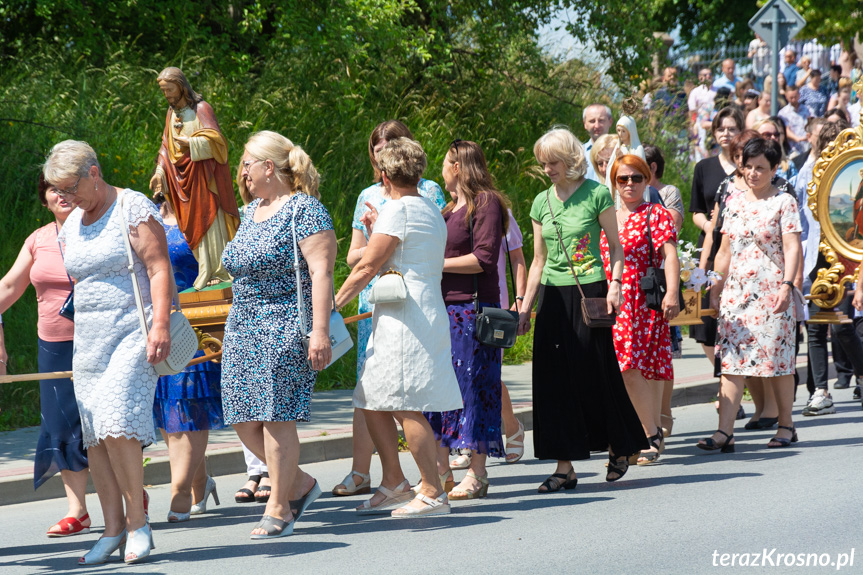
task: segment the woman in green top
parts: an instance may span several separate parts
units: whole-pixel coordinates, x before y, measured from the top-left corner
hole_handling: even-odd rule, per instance
[[[591,451],[610,451],[606,481],[616,481],[628,470],[628,457],[648,447],[637,415],[626,392],[614,349],[611,328],[589,328],[583,323],[580,305],[581,296],[572,273],[574,269],[586,297],[606,297],[609,310],[619,311],[623,257],[612,198],[608,188],[584,177],[586,166],[584,148],[568,129],[553,129],[540,138],[534,146],[534,154],[553,185],[536,197],[530,213],[534,231],[534,255],[520,319],[519,334],[530,330],[530,311],[538,298],[533,350],[534,451],[537,458],[557,460],[557,469],[537,490],[543,493],[575,488],[577,480],[571,461],[588,459]],[[608,238],[612,273],[611,282],[606,279],[600,252],[600,237],[603,230]],[[566,254],[558,238],[559,231]]]

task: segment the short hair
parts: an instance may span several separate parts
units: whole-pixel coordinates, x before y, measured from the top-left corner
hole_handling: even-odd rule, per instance
[[[167,67],[161,71],[157,78],[157,82],[164,81],[172,82],[180,87],[184,92],[186,99],[189,100],[190,106],[194,109],[197,103],[203,101],[203,97],[193,90],[185,74],[178,67]]]
[[[616,188],[616,178],[619,168],[624,165],[632,168],[636,170],[645,177],[645,184],[649,185],[651,177],[650,169],[646,161],[634,154],[627,154],[616,158],[611,168],[610,175],[610,182],[608,182],[609,188]]]
[[[818,126],[822,125],[827,121],[826,118],[830,116],[832,112],[842,111],[838,109],[832,109],[823,117],[810,116],[806,123],[805,130],[807,134],[812,134]]]
[[[786,93],[790,91],[794,92],[799,90],[799,89],[794,82],[787,84],[785,90]]]
[[[319,188],[320,177],[309,156],[300,146],[296,145],[287,138],[273,131],[259,131],[251,136],[245,145],[245,151],[254,158],[260,161],[271,160],[275,167],[274,175],[281,181],[286,183],[292,191],[302,193],[319,198]]]
[[[379,124],[375,127],[370,135],[368,149],[370,159],[374,172],[374,181],[378,183],[381,179],[380,170],[374,152],[374,147],[382,140],[390,141],[399,138],[407,138],[414,141],[415,139],[410,130],[405,124],[398,120],[388,120]]]
[[[834,141],[839,134],[845,129],[839,123],[833,122],[826,122],[823,126],[819,135],[817,145],[818,146],[817,153],[820,154],[830,143]]]
[[[825,120],[836,114],[838,116],[843,120],[841,121],[850,122],[849,114],[844,110],[837,107],[838,108],[833,108],[827,111],[821,119]]]
[[[729,118],[733,120],[738,130],[741,131],[745,128],[745,120],[742,111],[736,107],[724,107],[715,116],[712,122],[712,132],[717,132],[723,121],[727,118]]]
[[[40,172],[38,182],[38,195],[40,202],[43,206],[47,206],[47,190],[53,186],[47,182],[44,177],[44,173]]]
[[[566,179],[570,181],[576,181],[584,177],[587,171],[587,165],[584,148],[576,136],[568,129],[564,127],[556,127],[547,132],[537,140],[533,148],[533,153],[540,164],[552,161],[562,161],[566,167]]]
[[[786,54],[789,53],[795,56],[796,56],[797,53],[795,49],[793,48],[789,48],[787,49],[786,50]]]
[[[598,137],[591,148],[589,156],[589,160],[600,180],[604,182],[605,178],[605,171],[600,173],[597,162],[599,154],[608,149],[614,149],[619,143],[619,138],[616,133],[614,134],[606,134]]]
[[[656,164],[656,177],[661,179],[664,173],[665,161],[661,149],[653,145],[644,146],[645,159],[648,165],[652,164]]]
[[[810,77],[816,77],[814,76],[820,77],[822,76],[822,72],[819,69],[815,68],[810,71]]]
[[[71,140],[64,140],[55,145],[51,150],[43,167],[44,178],[50,185],[55,185],[60,181],[73,177],[82,178],[87,176],[91,167],[96,166],[101,176],[101,170],[96,153],[90,145],[83,141]]]
[[[765,139],[761,134],[754,129],[746,129],[733,138],[730,146],[730,150],[732,159],[738,153],[742,152],[742,148],[751,140],[757,138]]]
[[[602,107],[610,121],[612,120],[612,112],[609,106],[602,104],[598,103],[594,103],[585,107],[583,111],[582,118],[583,122],[586,118],[587,111],[591,108],[598,107]]]
[[[745,166],[748,161],[752,159],[763,155],[770,165],[771,169],[775,168],[779,163],[782,157],[781,149],[778,142],[767,140],[759,137],[748,141],[743,147],[742,158],[742,164]]]
[[[420,179],[427,165],[427,157],[421,145],[414,140],[404,137],[388,140],[380,152],[378,160],[378,167],[381,172],[386,174],[387,178],[398,186],[416,186]]]
[[[830,67],[830,71],[832,72],[836,72],[841,75],[842,71],[842,67],[839,65],[831,65]]]
[[[853,84],[852,80],[847,77],[840,77],[838,81],[837,88],[839,90],[847,89],[851,89]]]

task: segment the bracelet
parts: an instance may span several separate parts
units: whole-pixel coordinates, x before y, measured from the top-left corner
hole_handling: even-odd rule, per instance
[[[516,295],[515,300],[520,301],[524,301],[524,296],[517,296]]]
[[[2,363],[4,365],[8,365],[7,362],[7,361],[0,359],[0,363]]]
[[[786,280],[782,282],[782,285],[787,285],[793,289],[795,287],[793,282],[788,280]]]
[[[616,282],[622,286],[622,280],[619,278],[612,278],[611,282]]]

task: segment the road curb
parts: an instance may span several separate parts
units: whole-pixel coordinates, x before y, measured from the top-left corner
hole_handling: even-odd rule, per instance
[[[65,497],[64,487],[58,474],[47,481],[35,492],[33,488],[33,478],[31,474],[0,478],[0,506],[24,503],[55,498]],[[349,432],[335,435],[324,434],[300,439],[301,449],[300,464],[308,464],[352,457],[352,437]],[[238,474],[247,471],[242,448],[237,446],[207,450],[208,470],[213,477]],[[703,382],[691,383],[675,387],[672,396],[672,407],[679,407],[711,401],[717,395],[718,385],[717,380]],[[145,468],[144,478],[147,485],[161,485],[170,483],[170,468],[167,456],[151,457]],[[515,408],[516,416],[527,430],[533,430],[533,408],[528,406]],[[95,493],[91,479],[88,484],[88,493]]]

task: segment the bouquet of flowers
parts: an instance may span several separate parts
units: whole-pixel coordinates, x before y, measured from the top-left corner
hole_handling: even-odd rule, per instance
[[[706,271],[698,267],[699,263],[698,253],[702,250],[690,242],[684,242],[678,245],[678,256],[680,264],[681,276],[681,281],[683,289],[687,289],[705,292],[705,288],[713,284],[719,275],[712,271]]]

